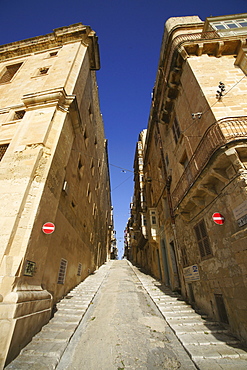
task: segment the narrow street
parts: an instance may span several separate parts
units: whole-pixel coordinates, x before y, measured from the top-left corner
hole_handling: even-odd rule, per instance
[[[195,369],[189,357],[148,295],[137,277],[125,259],[121,261],[114,261],[107,277],[88,313],[87,317],[78,330],[77,334],[68,347],[57,369],[100,369],[104,370],[129,369]]]
[[[107,370],[144,369],[148,370],[163,369],[173,369],[190,370],[195,369],[208,370],[227,369],[247,369],[247,353],[239,341],[228,333],[226,329],[198,314],[177,294],[172,292],[152,277],[141,272],[127,260],[110,261],[102,266],[69,293],[57,306],[57,311],[52,319],[33,339],[22,351],[18,357],[5,368],[7,369],[24,370],[28,369],[37,370],[55,369],[60,370]]]

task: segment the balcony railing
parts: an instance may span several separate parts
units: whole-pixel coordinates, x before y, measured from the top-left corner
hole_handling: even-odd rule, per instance
[[[188,164],[172,193],[173,208],[175,210],[189,189],[193,184],[209,161],[214,152],[222,146],[234,140],[247,139],[247,116],[242,117],[222,119],[216,122],[207,129]]]

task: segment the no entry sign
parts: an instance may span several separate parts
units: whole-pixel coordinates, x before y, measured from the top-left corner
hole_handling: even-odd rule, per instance
[[[224,224],[225,219],[223,215],[217,212],[218,213],[215,213],[212,215],[213,221],[217,224],[221,225]]]
[[[55,229],[55,225],[53,224],[54,223],[49,222],[45,223],[42,227],[42,230],[45,234],[49,234],[53,233]]]

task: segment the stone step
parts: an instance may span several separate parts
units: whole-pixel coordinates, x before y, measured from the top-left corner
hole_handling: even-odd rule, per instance
[[[35,337],[36,340],[53,340],[57,341],[61,340],[61,341],[69,339],[74,332],[74,330],[53,331],[49,330],[50,331],[43,331],[42,329],[42,331],[38,333]]]
[[[156,301],[154,302],[162,306],[169,306],[173,307],[173,306],[177,308],[178,310],[179,308],[180,307],[192,307],[185,302],[175,301],[164,301],[163,299],[163,301],[155,299],[152,300]]]
[[[61,320],[56,322],[55,321],[51,321],[46,325],[42,328],[41,332],[52,331],[61,331],[66,330],[70,331],[70,330],[74,331],[78,324],[79,323],[75,322],[77,323],[65,322]]]
[[[165,307],[161,306],[160,309],[162,309],[162,312],[168,314],[168,315],[171,314],[179,314],[179,313],[183,315],[183,314],[190,313],[194,313],[196,312],[192,309],[187,308],[179,309],[179,311],[178,313],[176,308],[172,309],[172,307]]]
[[[56,305],[57,309],[68,309],[70,308],[72,310],[78,310],[82,309],[83,311],[87,306],[88,308],[88,304],[84,303],[79,303],[81,304],[76,303],[76,304],[72,302],[70,303],[66,302],[62,302]]]
[[[247,350],[241,345],[240,341],[233,336],[221,325],[217,322],[210,320],[207,316],[193,310],[193,308],[184,301],[181,302],[182,296],[172,297],[172,292],[167,289],[158,289],[158,286],[162,286],[157,281],[148,279],[137,269],[133,267],[134,271],[148,293],[161,312],[164,317],[194,361],[199,370],[242,370],[247,369]],[[186,312],[190,306],[189,312]],[[164,292],[162,297],[162,291]]]
[[[81,312],[75,312],[75,310],[73,314],[70,312],[66,312],[66,310],[62,309],[58,311],[55,316],[56,318],[60,318],[60,317],[65,319],[66,321],[68,318],[70,322],[70,318],[73,322],[73,320],[77,320],[81,318],[82,316]]]
[[[59,359],[55,357],[45,356],[34,356],[30,355],[28,356],[23,356],[23,357],[18,359],[18,358],[8,365],[7,369],[18,370],[28,370],[26,369],[35,370],[54,370],[57,366]]]
[[[232,336],[222,333],[215,334],[211,333],[206,334],[204,333],[199,333],[193,332],[195,333],[180,333],[176,335],[178,335],[180,340],[185,346],[188,344],[201,345],[222,344],[222,345],[229,344],[236,344],[241,345],[239,340]]]
[[[56,368],[58,363],[78,325],[80,321],[87,309],[106,275],[107,271],[111,268],[111,260],[109,263],[105,264],[93,275],[87,278],[65,296],[56,306],[57,310],[52,318],[32,340],[21,352],[19,356],[6,367],[6,369],[21,370],[52,370]]]
[[[220,327],[219,325],[213,325],[210,327],[205,326],[207,325],[201,324],[199,325],[187,325],[186,327],[183,325],[173,325],[173,330],[177,333],[183,334],[184,333],[191,333],[210,334],[208,333],[214,334],[221,333],[230,334],[228,330]]]
[[[232,359],[228,358],[222,358],[218,359],[200,359],[195,362],[200,370],[212,370],[210,369],[217,370],[223,370],[221,369],[228,370],[246,370],[246,361],[240,358],[236,358]]]
[[[56,343],[49,341],[37,342],[36,340],[32,340],[32,342],[21,351],[21,355],[26,356],[40,356],[42,355],[46,357],[54,357],[59,359],[63,353],[66,347],[67,343],[66,341],[60,342],[56,342]]]
[[[232,346],[225,344],[218,344],[200,345],[188,344],[187,343],[186,348],[189,352],[190,353],[193,360],[203,359],[205,358],[210,359],[214,359],[229,358],[233,359],[237,358],[237,359],[241,358],[245,361],[247,358],[247,354],[244,350],[239,348],[235,348]],[[246,360],[246,365],[247,365],[247,361]]]

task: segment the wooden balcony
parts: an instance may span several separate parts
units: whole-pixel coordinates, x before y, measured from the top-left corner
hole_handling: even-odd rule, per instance
[[[177,183],[175,188],[172,192],[172,197],[173,209],[175,210],[201,173],[214,153],[221,147],[233,141],[247,139],[247,116],[242,117],[228,118],[219,120],[208,128],[201,140],[182,175]]]

